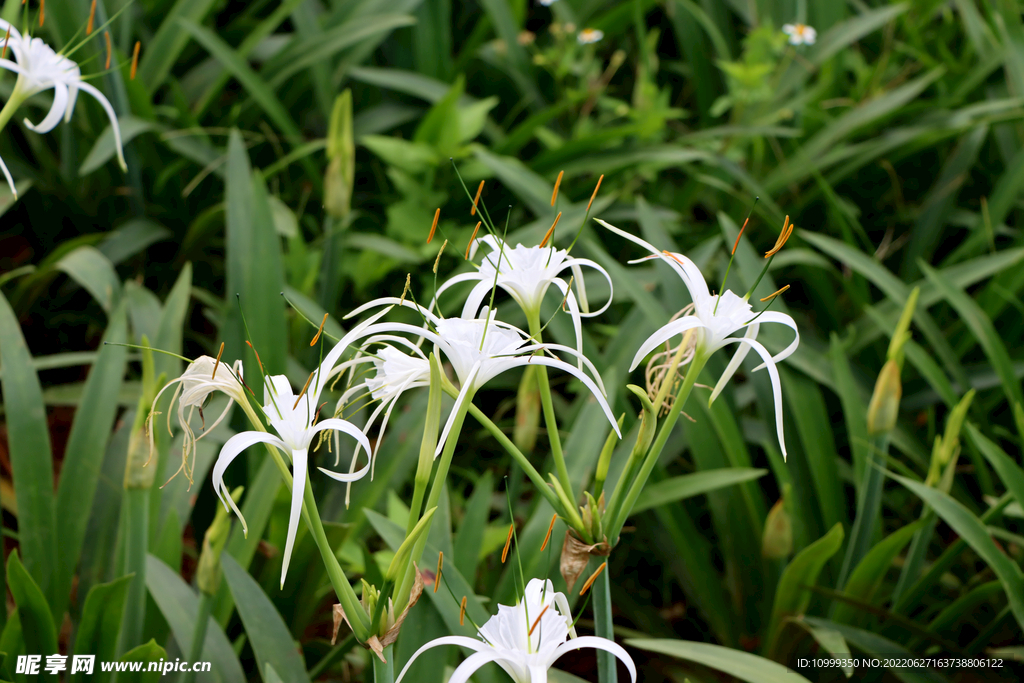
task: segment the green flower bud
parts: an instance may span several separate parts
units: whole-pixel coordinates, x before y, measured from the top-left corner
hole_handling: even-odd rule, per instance
[[[886,362],[878,376],[868,409],[867,422],[868,435],[874,435],[889,432],[895,428],[902,394],[899,364],[893,359]]]

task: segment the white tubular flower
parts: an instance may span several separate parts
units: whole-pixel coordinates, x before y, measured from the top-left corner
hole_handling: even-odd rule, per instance
[[[646,249],[666,263],[681,277],[691,296],[694,307],[692,314],[680,318],[661,327],[644,342],[633,359],[631,371],[652,351],[663,343],[690,330],[695,334],[695,354],[705,359],[719,349],[734,343],[742,344],[714,388],[709,401],[710,405],[734,374],[751,348],[764,360],[754,371],[767,367],[772,384],[777,426],[777,435],[783,456],[787,456],[783,428],[783,411],[780,380],[776,364],[791,355],[799,345],[799,332],[793,319],[786,314],[771,311],[755,313],[746,299],[728,290],[721,295],[711,295],[706,282],[695,263],[681,254],[660,251],[647,242],[599,219],[595,219],[606,228]],[[762,323],[778,323],[790,327],[795,333],[794,341],[774,358],[756,338]],[[745,331],[744,336],[732,336],[738,331]]]
[[[189,455],[194,454],[197,441],[214,429],[227,417],[234,402],[246,402],[242,380],[242,363],[238,360],[233,367],[207,356],[201,356],[193,361],[181,376],[167,383],[155,397],[149,414],[149,445],[151,454],[155,447],[152,425],[156,406],[163,393],[173,385],[178,384],[170,402],[178,401],[178,422],[184,433],[181,468],[177,471],[183,472],[190,484],[193,483],[192,469],[189,465]],[[194,412],[198,410],[202,419],[202,408],[210,394],[216,391],[226,394],[231,400],[209,427],[204,426],[202,434],[197,437],[190,424]],[[168,411],[167,428],[171,434],[170,415]]]
[[[63,119],[69,122],[80,90],[92,95],[101,105],[109,117],[115,140],[118,160],[123,171],[127,169],[124,157],[118,121],[112,106],[100,90],[83,80],[78,64],[67,57],[56,52],[40,38],[22,35],[17,29],[6,21],[0,20],[0,33],[9,31],[8,46],[16,61],[0,58],[0,67],[16,73],[18,77],[10,99],[16,102],[22,102],[35,94],[53,88],[54,98],[50,110],[39,124],[33,124],[26,118],[23,122],[28,129],[41,134],[49,132]],[[0,162],[3,171],[14,193],[13,181],[8,171]]]
[[[789,36],[789,43],[796,46],[801,45],[813,45],[816,40],[816,30],[812,27],[808,25],[799,23],[795,24],[783,24],[782,31]]]
[[[292,492],[290,514],[280,583],[283,587],[298,527],[307,477],[308,450],[318,433],[330,430],[348,434],[367,452],[371,452],[369,441],[363,432],[350,422],[334,417],[315,422],[319,412],[318,399],[325,386],[331,370],[351,343],[374,332],[374,322],[390,310],[385,309],[357,326],[343,337],[324,359],[318,369],[312,373],[303,391],[296,396],[286,376],[278,375],[265,378],[263,412],[278,436],[262,431],[247,431],[234,435],[223,446],[213,469],[213,484],[216,492],[226,507],[230,507],[240,519],[247,533],[245,521],[222,478],[226,469],[243,450],[257,443],[267,443],[289,454],[292,464]],[[369,463],[358,471],[350,474],[331,472],[321,469],[338,481],[353,481],[364,477],[369,468]]]
[[[476,670],[493,661],[501,666],[516,683],[547,683],[548,671],[557,659],[570,651],[585,648],[599,649],[611,653],[625,664],[634,683],[636,679],[636,669],[631,657],[622,647],[610,640],[594,636],[577,637],[572,624],[572,618],[566,598],[562,593],[556,593],[550,580],[532,579],[526,587],[524,597],[515,607],[498,605],[498,614],[490,618],[478,631],[481,640],[462,636],[448,636],[435,639],[417,650],[406,665],[395,683],[400,683],[411,664],[422,652],[440,645],[458,645],[474,651],[454,672],[448,683],[466,683]]]
[[[375,329],[412,334],[434,343],[436,349],[443,353],[451,364],[461,384],[460,392],[439,440],[435,456],[440,453],[463,401],[471,400],[473,394],[490,379],[512,368],[532,364],[543,365],[563,370],[580,380],[595,397],[618,435],[617,423],[605,398],[605,393],[599,373],[590,361],[575,349],[554,343],[535,343],[526,333],[512,325],[494,320],[494,311],[485,308],[481,318],[454,317],[442,318],[414,303],[393,298],[382,298],[361,307],[349,315],[356,315],[370,307],[395,304],[418,310],[432,330],[401,323],[376,324]],[[593,379],[580,369],[558,358],[533,354],[537,351],[568,354],[577,358],[593,374]]]
[[[541,304],[550,286],[554,285],[562,294],[573,322],[577,352],[582,353],[581,318],[600,315],[610,306],[612,299],[612,280],[606,270],[592,260],[583,258],[571,258],[566,250],[537,246],[529,247],[519,244],[513,249],[490,234],[472,242],[469,259],[473,259],[480,243],[488,246],[491,252],[484,256],[477,271],[454,276],[439,287],[431,306],[432,311],[439,295],[454,285],[472,281],[478,282],[468,295],[462,311],[462,318],[474,318],[495,284],[509,294],[528,316],[539,316]],[[592,268],[602,275],[608,283],[610,290],[608,299],[597,311],[590,311],[582,271],[583,267]],[[569,284],[561,276],[566,269],[571,270],[578,297],[569,289]]]

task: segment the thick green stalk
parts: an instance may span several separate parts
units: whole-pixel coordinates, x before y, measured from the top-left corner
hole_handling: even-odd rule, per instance
[[[406,536],[411,534],[422,513],[422,504],[433,465],[433,457],[437,444],[440,419],[443,374],[436,356],[430,355],[430,380],[427,411],[415,478],[414,491],[407,527]]]
[[[202,660],[203,648],[209,620],[211,614],[215,596],[201,592],[197,618],[195,625],[189,654],[189,661],[194,663]],[[181,683],[194,683],[197,674],[193,669],[182,674]]]
[[[608,511],[610,523],[606,528],[609,541],[614,545],[628,516],[643,490],[678,419],[684,405],[707,359],[698,352],[691,361],[680,390],[648,453],[638,474],[632,483],[619,509]],[[626,485],[626,481],[619,484]]]
[[[536,366],[535,370],[550,446],[555,463],[557,475],[564,491],[571,501],[575,504],[575,497],[565,461],[559,434],[546,366]],[[537,343],[542,343],[542,333],[539,320],[539,310],[528,314],[528,319],[530,334]]]
[[[393,683],[394,679],[393,650],[394,646],[390,645],[383,650],[384,662],[374,654],[370,654],[373,662],[374,683]]]
[[[610,590],[610,572],[606,569],[598,577],[591,589],[593,593],[593,606],[595,625],[595,634],[599,637],[614,641],[614,628]],[[615,656],[602,650],[598,650],[597,655],[599,683],[617,683],[617,661]],[[591,559],[592,570],[596,570],[598,557]]]
[[[24,101],[25,98],[22,97],[16,84],[13,92],[8,100],[0,111],[0,131],[2,131]]]
[[[881,507],[881,498],[884,479],[885,464],[890,442],[890,431],[871,437],[869,457],[858,499],[856,516],[852,527],[849,541],[837,585],[837,589],[842,589],[845,585],[849,575],[870,549],[874,530]]]
[[[150,488],[126,488],[124,492],[124,510],[126,526],[124,574],[135,573],[129,586],[125,606],[124,618],[122,622],[119,653],[126,652],[142,643],[146,601],[145,569],[149,538],[149,530]]]

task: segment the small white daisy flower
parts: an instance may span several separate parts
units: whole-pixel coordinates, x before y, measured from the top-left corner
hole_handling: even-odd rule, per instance
[[[578,42],[581,44],[591,44],[596,43],[603,39],[604,35],[603,31],[591,28],[587,28],[580,31],[577,37]]]
[[[785,24],[782,28],[783,32],[788,35],[790,44],[795,45],[813,45],[816,40],[816,30],[812,27],[808,25],[799,23],[795,24]]]

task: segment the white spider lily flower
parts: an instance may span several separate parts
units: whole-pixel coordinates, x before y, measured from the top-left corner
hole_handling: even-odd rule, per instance
[[[118,161],[123,171],[127,169],[117,117],[110,103],[100,90],[85,81],[76,62],[66,56],[56,52],[40,38],[23,35],[10,23],[0,20],[0,32],[9,32],[7,45],[16,60],[0,59],[0,67],[13,72],[18,76],[8,104],[14,103],[15,108],[30,97],[45,90],[53,89],[54,97],[50,110],[40,123],[34,125],[26,118],[23,122],[28,129],[41,134],[51,131],[63,117],[65,122],[70,121],[80,90],[92,95],[101,105],[109,117],[115,140]],[[3,171],[13,192],[14,188],[13,181],[5,166],[0,162]]]
[[[605,269],[590,259],[570,257],[566,250],[549,247],[516,245],[513,249],[494,236],[487,235],[473,242],[469,253],[472,260],[480,244],[486,245],[490,250],[476,271],[453,276],[439,288],[431,305],[431,310],[442,293],[454,285],[464,282],[477,281],[467,297],[462,312],[462,318],[474,318],[495,285],[510,294],[527,316],[539,317],[541,304],[549,288],[553,285],[562,293],[573,323],[577,352],[582,353],[581,318],[598,316],[611,305],[613,288],[611,277]],[[583,267],[592,268],[602,275],[609,284],[609,298],[597,311],[590,311],[582,271]],[[578,297],[570,290],[569,285],[561,276],[565,270],[571,270]]]
[[[813,45],[816,40],[816,30],[811,26],[799,23],[794,24],[783,24],[782,31],[789,36],[789,43],[792,45]]]
[[[215,491],[226,507],[230,507],[240,519],[246,534],[247,530],[244,518],[232,498],[223,478],[225,470],[241,452],[257,443],[267,443],[287,453],[291,457],[293,479],[290,513],[282,566],[281,585],[283,586],[297,532],[307,478],[308,450],[314,439],[320,432],[331,430],[351,435],[364,450],[371,452],[369,441],[361,429],[349,422],[338,418],[329,418],[315,422],[319,413],[318,400],[327,383],[327,378],[344,351],[356,340],[372,334],[375,330],[374,322],[391,309],[385,309],[355,327],[340,340],[311,375],[304,390],[297,397],[285,375],[267,376],[264,388],[264,414],[277,435],[262,431],[247,431],[234,435],[223,445],[213,469],[213,483]],[[356,472],[348,474],[320,469],[336,480],[347,482],[363,478],[370,468],[368,464]]]
[[[149,414],[149,445],[151,454],[155,447],[155,435],[152,426],[156,406],[163,393],[173,385],[178,384],[170,402],[178,401],[178,422],[184,434],[181,468],[177,471],[182,472],[192,484],[192,470],[188,465],[189,455],[194,453],[197,441],[214,429],[227,417],[234,402],[244,403],[246,400],[242,383],[242,362],[237,360],[233,367],[208,356],[201,356],[192,361],[181,376],[165,384],[155,397]],[[191,426],[191,419],[197,409],[202,417],[202,408],[210,394],[215,391],[223,392],[231,399],[218,417],[207,427],[204,422],[203,433],[197,437]],[[167,432],[171,432],[169,411],[167,418]]]
[[[643,343],[633,359],[631,371],[652,351],[663,343],[690,330],[695,330],[695,356],[706,358],[719,349],[734,343],[742,344],[714,388],[709,401],[709,406],[732,377],[751,348],[764,360],[754,371],[767,367],[771,381],[775,407],[778,439],[784,459],[787,455],[783,430],[783,409],[781,395],[781,384],[776,364],[791,355],[799,345],[799,332],[794,321],[789,315],[771,311],[755,313],[746,299],[728,290],[721,295],[711,295],[706,282],[695,263],[681,254],[661,251],[642,239],[598,219],[594,219],[611,231],[643,247],[668,264],[681,277],[691,296],[694,307],[692,314],[676,319],[657,330]],[[795,333],[794,341],[774,358],[756,338],[762,323],[778,323],[790,327]],[[743,336],[732,336],[738,331],[745,331]]]
[[[615,419],[605,397],[605,391],[599,374],[591,362],[577,350],[560,344],[534,342],[527,333],[512,325],[495,320],[495,312],[485,308],[481,318],[458,317],[441,318],[422,306],[395,298],[382,298],[364,305],[349,315],[357,315],[367,308],[383,305],[399,305],[418,310],[433,330],[402,323],[376,324],[375,329],[412,334],[434,343],[437,350],[443,353],[452,366],[461,386],[457,399],[439,440],[435,456],[439,455],[464,401],[471,400],[476,391],[494,377],[512,368],[531,364],[542,365],[563,370],[580,380],[595,397],[617,434],[621,436]],[[577,358],[593,375],[593,379],[581,369],[555,357],[533,354],[537,351],[568,354]]]
[[[442,645],[458,645],[475,651],[455,669],[448,683],[466,683],[478,669],[491,662],[495,662],[505,670],[516,683],[547,683],[548,671],[556,660],[568,652],[585,648],[599,649],[611,653],[625,664],[634,683],[636,679],[636,669],[631,657],[622,647],[610,640],[594,636],[577,637],[567,600],[562,593],[556,593],[550,580],[532,579],[526,587],[525,594],[516,606],[498,605],[498,613],[481,626],[478,632],[480,640],[464,636],[445,636],[427,643],[414,653],[395,683],[400,683],[415,659],[426,650]]]

